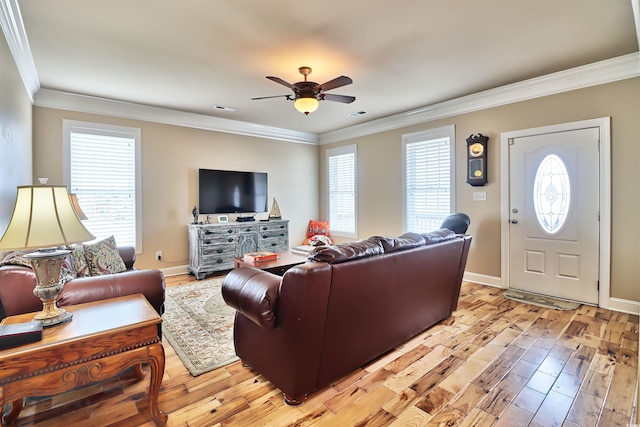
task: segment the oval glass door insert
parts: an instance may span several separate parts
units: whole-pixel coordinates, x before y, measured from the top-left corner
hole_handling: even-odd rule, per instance
[[[550,154],[545,157],[540,164],[536,172],[533,188],[533,198],[536,215],[539,224],[543,230],[550,234],[557,233],[562,227],[566,220],[569,211],[570,203],[570,182],[568,173],[564,163],[556,154]]]

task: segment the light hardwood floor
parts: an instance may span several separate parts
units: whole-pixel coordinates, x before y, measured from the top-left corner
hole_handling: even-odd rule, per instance
[[[159,401],[160,408],[169,414],[168,426],[506,426],[510,427],[527,426],[624,426],[635,423],[635,410],[638,361],[638,317],[584,305],[573,311],[548,310],[507,300],[502,295],[502,290],[464,282],[459,305],[454,315],[358,370],[311,395],[303,405],[291,408],[283,403],[282,393],[261,376],[244,367],[238,362],[194,378],[185,369],[169,344],[165,340],[166,368]],[[152,426],[148,411],[148,377],[137,382],[127,373],[117,379],[57,396],[28,402],[18,421],[20,426]],[[187,275],[167,278],[167,286],[177,286],[194,280]]]

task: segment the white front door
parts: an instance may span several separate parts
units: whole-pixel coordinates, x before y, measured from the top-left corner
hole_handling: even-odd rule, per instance
[[[600,132],[598,126],[567,130],[521,136],[509,139],[509,287],[516,289],[598,305],[600,174],[599,140]]]

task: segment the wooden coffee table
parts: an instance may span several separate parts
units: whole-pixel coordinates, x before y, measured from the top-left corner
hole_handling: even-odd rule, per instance
[[[279,275],[283,275],[287,270],[296,265],[302,264],[307,261],[307,256],[288,251],[286,252],[277,252],[278,258],[274,260],[254,262],[245,261],[241,256],[234,259],[234,264],[235,268],[244,267],[253,267]]]
[[[151,374],[149,390],[149,412],[157,426],[165,426],[168,417],[158,407],[158,397],[164,371],[165,359],[164,351],[157,329],[162,320],[143,295],[137,294],[117,298],[65,307],[74,316],[70,322],[57,326],[44,329],[42,341],[0,351],[0,408],[9,403],[13,403],[12,410],[3,416],[3,421],[8,425],[16,420],[23,406],[23,398],[53,395],[115,376],[133,365],[139,378],[144,376],[141,365],[149,362]],[[1,324],[12,324],[31,321],[35,313],[6,317]]]

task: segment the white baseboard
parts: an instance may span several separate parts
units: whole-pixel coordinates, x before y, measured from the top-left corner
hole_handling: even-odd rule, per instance
[[[184,266],[180,266],[165,268],[160,270],[164,275],[165,277],[174,276],[185,274],[188,274],[188,265],[182,265]]]
[[[609,309],[615,311],[632,314],[639,315],[640,313],[640,302],[636,301],[628,300],[617,298],[609,298]]]
[[[463,278],[463,280],[476,283],[499,288],[503,288],[502,283],[502,279],[499,277],[486,275],[465,271]]]

